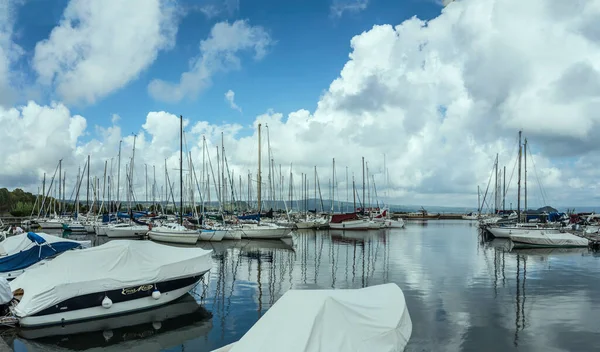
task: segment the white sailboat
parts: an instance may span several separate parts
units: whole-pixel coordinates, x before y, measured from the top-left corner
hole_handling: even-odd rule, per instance
[[[280,239],[288,237],[291,237],[292,228],[280,226],[273,223],[264,223],[260,222],[256,224],[244,224],[233,228],[229,231],[234,231],[241,234],[241,238],[254,239]],[[259,122],[258,127],[258,160],[257,189],[258,209],[259,215],[262,209],[261,205],[261,184],[262,180],[261,171],[261,125]]]
[[[154,227],[147,233],[150,239],[156,241],[172,243],[185,244],[194,244],[198,241],[200,234],[197,230],[192,230],[186,228],[182,225],[174,223],[169,223],[155,227]]]

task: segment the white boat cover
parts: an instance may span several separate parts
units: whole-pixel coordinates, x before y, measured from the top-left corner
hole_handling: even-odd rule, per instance
[[[27,237],[27,233],[23,233],[18,235],[10,236],[0,243],[0,256],[11,255],[30,248],[37,245]],[[44,239],[47,243],[51,244],[59,242],[69,242],[76,243],[80,244],[83,248],[87,248],[91,246],[91,241],[77,241],[52,235],[45,233],[35,233]]]
[[[9,283],[5,278],[1,277],[0,278],[0,304],[6,304],[10,302],[13,298],[13,296]]]
[[[548,233],[541,231],[532,231],[526,234],[511,235],[510,238],[516,247],[528,246],[535,247],[587,247],[589,242],[586,238],[579,237],[569,233]]]
[[[15,309],[18,317],[28,316],[70,298],[81,295],[176,279],[204,273],[212,267],[211,251],[198,248],[180,248],[158,244],[150,241],[120,240],[108,242],[99,246],[76,251],[69,251],[44,265],[25,272],[10,283],[13,292],[20,288],[24,290],[24,295]]]
[[[229,351],[234,352],[312,352],[323,351],[382,352],[403,351],[412,333],[412,324],[402,290],[395,284],[391,283],[360,289],[336,290],[292,290],[285,293],[276,303]]]

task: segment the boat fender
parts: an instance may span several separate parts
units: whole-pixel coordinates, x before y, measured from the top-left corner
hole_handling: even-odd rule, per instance
[[[114,334],[112,330],[104,330],[103,332],[103,336],[106,342],[110,341]]]
[[[152,298],[156,300],[157,300],[161,297],[161,293],[160,292],[158,289],[154,289],[154,291],[152,293]]]
[[[157,322],[153,322],[152,325],[155,330],[160,330],[162,326],[162,323],[159,321],[155,321]]]
[[[107,309],[111,307],[113,303],[111,299],[106,296],[105,297],[102,301],[102,306]]]

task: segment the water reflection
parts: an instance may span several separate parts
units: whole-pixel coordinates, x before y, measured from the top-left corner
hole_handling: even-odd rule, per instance
[[[14,343],[15,351],[23,347],[28,351],[75,351],[83,349],[96,349],[104,351],[158,351],[167,348],[171,351],[184,350],[184,344],[189,340],[208,335],[212,328],[211,314],[196,302],[192,296],[188,295],[173,303],[156,309],[121,316],[61,326],[54,326],[19,330]]]
[[[512,250],[508,240],[492,240],[479,235],[472,221],[408,221],[405,229],[366,232],[305,230],[295,232],[292,243],[269,240],[244,240],[197,244],[203,248],[213,250],[213,268],[194,292],[196,299],[213,315],[209,332],[195,332],[195,337],[180,333],[178,338],[189,351],[209,351],[237,340],[289,289],[337,288],[357,288],[395,281],[403,290],[413,323],[413,334],[405,351],[584,351],[600,349],[597,337],[600,332],[597,322],[600,310],[600,263],[598,256],[586,249],[526,249]],[[90,342],[79,341],[76,349],[83,350],[95,346]],[[24,346],[25,339],[20,338],[19,351],[31,350]],[[95,244],[107,241],[106,237],[97,237]],[[181,350],[172,346],[168,351]],[[146,352],[160,349],[145,348]],[[55,346],[64,346],[55,341]]]

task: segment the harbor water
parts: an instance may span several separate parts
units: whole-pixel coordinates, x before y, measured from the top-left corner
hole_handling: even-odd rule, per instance
[[[197,244],[206,249],[213,249],[213,268],[191,295],[168,306],[127,316],[63,327],[42,328],[28,331],[6,330],[2,337],[18,352],[49,351],[209,351],[237,340],[289,289],[358,288],[391,282],[397,283],[403,289],[413,325],[413,332],[406,351],[600,351],[600,254],[584,249],[509,250],[508,243],[496,240],[487,242],[479,233],[475,222],[455,220],[407,221],[406,228],[371,232],[295,231],[293,243],[267,240],[228,241]],[[75,239],[92,239],[95,246],[108,239],[94,236],[69,236]]]

